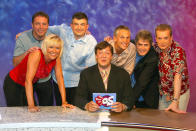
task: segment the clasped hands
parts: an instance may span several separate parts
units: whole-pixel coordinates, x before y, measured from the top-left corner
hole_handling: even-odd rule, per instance
[[[120,102],[116,102],[112,104],[111,107],[112,108],[114,108],[110,110],[116,112],[121,112],[126,110],[126,106]],[[94,112],[96,111],[101,108],[98,107],[100,106],[95,103],[96,102],[91,101],[85,105],[85,108],[87,111]]]

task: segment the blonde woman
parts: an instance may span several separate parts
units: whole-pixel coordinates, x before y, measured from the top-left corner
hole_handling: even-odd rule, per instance
[[[66,100],[64,83],[60,58],[63,50],[63,42],[58,35],[50,34],[44,40],[41,46],[41,49],[39,49],[26,55],[24,59],[13,69],[12,69],[6,77],[4,81],[4,86],[3,86],[6,99],[7,103],[7,106],[24,106],[28,105],[28,110],[31,112],[35,112],[40,111],[39,107],[35,106],[35,103],[33,93],[33,84],[41,78],[44,78],[48,76],[52,70],[54,68],[60,93],[61,95],[62,103],[62,107],[66,108],[67,107],[73,108],[73,106],[67,103]]]

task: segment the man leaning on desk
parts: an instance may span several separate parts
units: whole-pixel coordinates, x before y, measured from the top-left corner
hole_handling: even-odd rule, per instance
[[[97,103],[93,102],[93,93],[116,93],[116,102],[114,102],[111,106],[111,111],[118,112],[126,111],[127,110],[131,110],[134,104],[134,100],[133,92],[131,87],[131,83],[129,74],[123,69],[112,64],[111,63],[113,52],[113,47],[105,41],[98,43],[95,48],[95,52],[97,63],[97,64],[86,69],[82,71],[80,75],[80,79],[78,87],[76,91],[75,105],[82,109],[92,112],[94,112],[100,109],[99,105]]]

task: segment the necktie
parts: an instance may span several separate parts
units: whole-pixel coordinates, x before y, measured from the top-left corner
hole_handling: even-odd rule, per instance
[[[108,75],[107,71],[103,70],[102,73],[102,77],[105,88],[107,91],[107,85],[108,79]]]

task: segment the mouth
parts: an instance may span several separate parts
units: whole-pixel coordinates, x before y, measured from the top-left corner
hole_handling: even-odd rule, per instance
[[[44,33],[46,31],[44,30],[38,30],[39,33]]]
[[[49,55],[53,57],[57,57],[59,55],[56,53],[49,53]]]
[[[123,42],[124,43],[121,43],[123,47],[127,47],[128,44]]]

